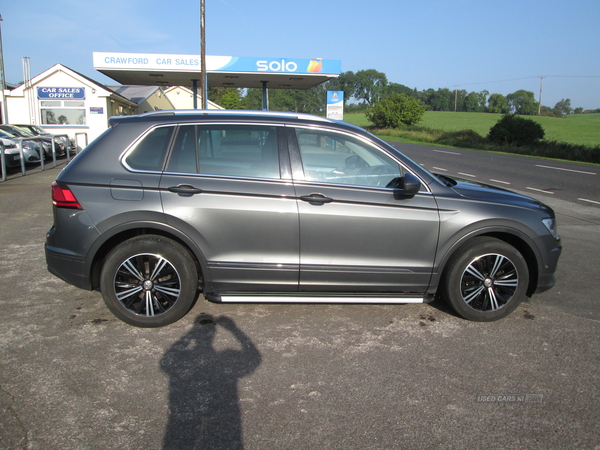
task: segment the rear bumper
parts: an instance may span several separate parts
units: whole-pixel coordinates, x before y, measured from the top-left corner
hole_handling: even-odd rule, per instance
[[[84,273],[84,268],[85,264],[82,258],[62,252],[55,248],[45,245],[45,254],[48,271],[59,278],[79,288],[87,290],[92,290],[92,285],[90,277]]]

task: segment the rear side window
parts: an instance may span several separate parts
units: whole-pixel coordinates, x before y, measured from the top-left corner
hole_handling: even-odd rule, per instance
[[[136,170],[153,171],[161,171],[163,167],[164,162],[174,128],[175,127],[164,127],[156,128],[145,136],[126,157],[125,162],[129,167]]]
[[[192,174],[221,175],[225,176],[280,179],[277,127],[246,125],[185,125],[179,127],[167,168],[168,172]]]

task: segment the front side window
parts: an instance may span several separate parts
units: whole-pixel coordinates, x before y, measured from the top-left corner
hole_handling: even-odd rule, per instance
[[[40,104],[42,125],[86,125],[86,115],[85,104],[83,101],[65,100],[41,100]]]
[[[347,185],[374,187],[385,187],[394,179],[401,176],[400,168],[397,162],[379,149],[356,138],[344,134],[327,131],[320,131],[308,129],[296,129],[296,133],[304,170],[305,180]]]
[[[243,177],[280,179],[278,144],[277,143],[277,127],[246,125],[184,125],[179,127],[167,168],[167,172]]]

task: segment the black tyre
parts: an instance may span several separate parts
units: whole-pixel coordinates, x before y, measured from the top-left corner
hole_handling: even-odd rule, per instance
[[[525,297],[529,281],[529,271],[525,260],[519,251],[509,244],[498,239],[487,237],[481,237],[472,240],[459,250],[452,258],[447,267],[443,282],[443,295],[447,301],[459,315],[469,320],[478,321],[494,321],[507,316],[513,311]]]
[[[101,273],[101,291],[106,304],[113,314],[126,323],[139,327],[159,327],[174,323],[186,314],[192,306],[198,294],[198,272],[190,254],[182,245],[161,236],[147,235],[132,238],[115,247],[108,255]]]

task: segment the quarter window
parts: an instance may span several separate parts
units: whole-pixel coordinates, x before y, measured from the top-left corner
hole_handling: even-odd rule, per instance
[[[138,170],[155,171],[161,171],[163,166],[164,159],[169,145],[174,127],[161,127],[155,129],[145,136],[127,156],[125,162],[130,168]]]
[[[186,125],[179,128],[167,168],[168,172],[262,178],[280,179],[279,160],[276,127],[260,126],[228,125],[203,126],[195,125]]]
[[[338,184],[373,187],[385,187],[394,179],[401,176],[400,167],[392,158],[379,149],[360,140],[347,135],[333,132],[325,132],[306,129],[296,129],[297,137],[304,170],[305,180]]]

